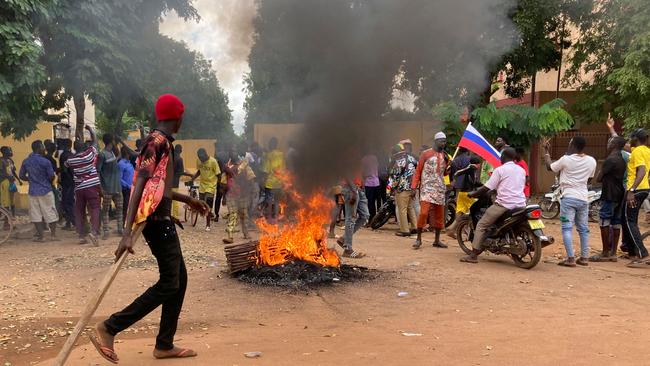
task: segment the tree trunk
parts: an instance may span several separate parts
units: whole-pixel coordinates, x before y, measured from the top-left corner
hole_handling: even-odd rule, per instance
[[[73,100],[75,108],[76,114],[76,122],[75,131],[76,139],[83,141],[84,139],[84,133],[85,121],[84,117],[85,107],[85,101],[84,94],[82,91],[81,93],[77,93],[73,96]]]
[[[534,108],[535,106],[535,101],[536,83],[536,72],[534,72],[532,77],[531,88],[531,102],[530,106]]]

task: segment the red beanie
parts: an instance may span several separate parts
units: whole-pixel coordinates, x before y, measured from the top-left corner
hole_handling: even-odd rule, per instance
[[[184,112],[184,106],[182,102],[179,98],[174,95],[170,94],[164,94],[159,97],[156,103],[155,107],[155,111],[156,117],[158,121],[173,120],[179,120],[182,116]]]

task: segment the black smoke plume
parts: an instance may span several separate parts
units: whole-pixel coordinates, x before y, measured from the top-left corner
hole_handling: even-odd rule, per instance
[[[483,92],[489,85],[489,68],[517,42],[518,36],[508,16],[514,4],[509,0],[260,0],[258,4],[258,15],[255,20],[256,40],[251,56],[252,76],[258,71],[266,71],[270,78],[280,84],[278,92],[267,96],[267,105],[279,104],[292,106],[291,120],[305,124],[304,132],[296,140],[298,148],[297,176],[311,186],[329,184],[336,178],[357,172],[359,159],[367,149],[386,149],[396,142],[390,131],[382,131],[377,123],[388,110],[393,93],[398,84],[409,87],[416,95],[426,93],[429,102],[462,98],[469,100]]]

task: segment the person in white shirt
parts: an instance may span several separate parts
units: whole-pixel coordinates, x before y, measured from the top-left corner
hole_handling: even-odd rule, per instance
[[[588,182],[590,178],[594,177],[597,164],[596,160],[591,156],[584,154],[586,139],[581,136],[575,136],[569,143],[567,154],[555,162],[551,161],[549,151],[550,145],[548,140],[544,145],[546,153],[544,157],[547,168],[560,176],[561,199],[560,204],[560,218],[564,245],[567,253],[567,258],[558,264],[563,266],[574,267],[578,264],[584,266],[588,265],[589,248],[588,241],[589,234],[588,221],[589,206],[588,195]],[[576,262],[574,252],[572,236],[572,229],[574,225],[580,237],[581,250],[580,257]]]
[[[481,196],[491,190],[496,190],[497,196],[495,203],[489,207],[478,222],[474,232],[474,238],[472,242],[473,250],[471,254],[465,257],[461,258],[461,262],[474,263],[478,263],[478,257],[483,251],[482,246],[487,230],[490,226],[497,222],[500,217],[510,210],[518,208],[526,207],[526,198],[524,192],[526,180],[526,174],[524,169],[514,163],[515,158],[517,155],[515,149],[507,146],[501,153],[501,159],[502,165],[496,168],[486,183],[479,189],[468,194],[469,197],[474,198]]]

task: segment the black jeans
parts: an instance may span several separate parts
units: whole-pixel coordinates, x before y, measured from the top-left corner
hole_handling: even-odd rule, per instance
[[[123,227],[127,216],[127,212],[130,199],[131,190],[130,186],[129,188],[122,188],[123,206],[122,225]]]
[[[187,286],[187,274],[175,225],[170,221],[148,221],[142,233],[158,263],[160,278],[157,283],[148,289],[123,310],[110,316],[105,322],[105,326],[110,334],[114,335],[128,328],[161,305],[162,310],[159,333],[156,340],[156,348],[160,350],[171,350],[174,346],[173,341]]]
[[[369,214],[370,220],[375,216],[378,210],[381,206],[381,196],[380,198],[381,185],[376,187],[365,187],[365,192],[368,203]]]
[[[62,207],[63,215],[66,221],[66,225],[75,225],[75,190],[73,184],[69,185],[62,185]]]
[[[639,211],[643,203],[648,196],[649,192],[648,190],[639,190],[635,192],[635,199],[636,203],[635,207],[629,207],[626,199],[625,198],[623,209],[623,242],[628,251],[629,255],[636,255],[642,258],[648,256],[648,252],[641,239],[641,234],[638,225],[638,219]]]

